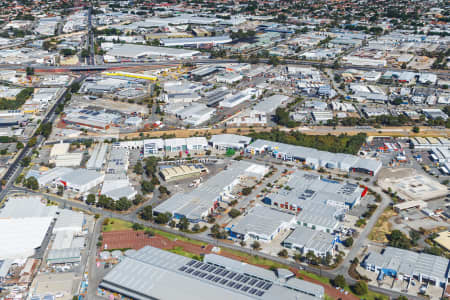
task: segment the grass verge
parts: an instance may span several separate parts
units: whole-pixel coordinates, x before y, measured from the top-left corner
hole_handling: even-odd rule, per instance
[[[108,223],[107,224],[103,224],[102,227],[102,232],[107,232],[123,230],[132,230],[132,223],[127,221],[120,220],[120,219],[113,218],[109,218],[107,219]]]

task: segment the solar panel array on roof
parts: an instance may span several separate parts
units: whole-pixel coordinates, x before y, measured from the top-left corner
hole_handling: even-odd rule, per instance
[[[253,295],[261,297],[265,292],[269,290],[273,283],[269,281],[246,274],[241,274],[227,269],[222,266],[215,265],[211,263],[206,263],[195,260],[191,260],[179,268],[178,270],[192,276],[200,278],[222,286]]]

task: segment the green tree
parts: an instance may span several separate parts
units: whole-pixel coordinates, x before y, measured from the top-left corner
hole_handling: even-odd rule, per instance
[[[64,186],[62,185],[58,185],[58,188],[57,195],[62,196],[64,192]]]
[[[443,255],[444,251],[442,249],[437,246],[430,246],[432,247],[428,247],[424,248],[423,252],[426,253],[434,255],[439,256]]]
[[[403,249],[409,249],[411,246],[411,242],[405,234],[399,230],[393,230],[389,236],[388,234],[389,246],[390,246]]]
[[[39,185],[37,179],[34,177],[29,177],[29,178],[25,180],[24,185],[26,187],[33,190],[37,190],[39,189]]]
[[[148,181],[146,181],[145,180],[141,182],[141,189],[143,194],[147,194],[153,192],[154,190],[154,185],[150,184],[152,183]]]
[[[163,194],[170,195],[170,191],[164,186],[160,185],[159,188],[158,187],[160,193]]]
[[[114,207],[114,200],[109,197],[108,197],[105,195],[100,195],[97,202],[97,206],[100,207],[108,209],[113,209]]]
[[[131,201],[130,201],[125,197],[121,197],[120,199],[116,201],[114,205],[116,210],[121,211],[127,211],[132,205]]]
[[[137,161],[136,165],[135,165],[133,170],[134,172],[135,173],[139,175],[142,175],[144,171],[142,164],[140,161]]]
[[[180,220],[178,226],[178,228],[182,231],[187,231],[189,228],[190,224],[187,218],[183,216]]]
[[[232,208],[228,213],[228,214],[231,218],[235,218],[239,216],[241,213],[238,209]]]
[[[24,167],[28,167],[30,165],[31,161],[31,157],[27,156],[28,157],[24,157],[21,162],[21,165]]]
[[[145,227],[142,225],[138,223],[133,223],[132,228],[132,229],[136,231],[140,230],[144,230]]]
[[[17,150],[20,150],[24,148],[24,144],[21,142],[17,142],[16,146]]]
[[[42,122],[37,131],[37,133],[42,135],[47,138],[49,137],[52,131],[52,124],[50,123],[46,123],[42,124]]]
[[[31,76],[35,74],[35,69],[32,67],[26,67],[26,74],[27,76]]]
[[[252,188],[250,187],[244,187],[242,190],[242,194],[246,196],[250,195],[252,191]]]
[[[343,242],[345,247],[352,247],[354,241],[352,237],[348,237],[348,238],[343,241],[345,242]]]
[[[154,219],[157,224],[167,224],[170,220],[172,217],[171,213],[167,212],[165,213],[161,213],[157,215],[155,219]]]
[[[288,251],[285,249],[283,249],[279,251],[278,256],[285,258],[289,257],[288,256]]]
[[[421,236],[419,232],[414,230],[410,230],[409,234],[411,241],[413,245],[417,245],[417,243]]]
[[[413,132],[415,133],[419,133],[420,132],[420,128],[418,126],[414,126],[412,129]]]
[[[96,196],[93,194],[89,194],[86,199],[86,204],[91,205],[95,204],[96,200]]]
[[[70,85],[70,90],[72,94],[75,93],[77,93],[79,90],[81,86],[80,83],[76,82],[74,83],[72,83],[71,87]]]
[[[332,281],[332,285],[336,287],[344,288],[346,287],[346,283],[345,279],[343,275],[337,275]]]
[[[363,281],[359,281],[354,285],[352,287],[353,292],[357,295],[360,296],[367,294],[368,290],[368,288],[367,284]]]
[[[20,174],[17,178],[15,182],[17,184],[19,184],[23,182],[24,178],[24,174]]]
[[[28,142],[28,146],[31,147],[35,146],[37,142],[37,141],[36,137],[32,137]]]
[[[132,200],[133,205],[137,205],[143,202],[144,202],[144,198],[141,194],[137,194],[133,200],[133,202]]]
[[[259,250],[261,247],[260,243],[258,241],[254,241],[251,245],[251,247],[255,250]]]
[[[147,221],[152,220],[153,216],[152,206],[150,204],[149,206],[145,206],[140,213],[140,216],[142,219]]]

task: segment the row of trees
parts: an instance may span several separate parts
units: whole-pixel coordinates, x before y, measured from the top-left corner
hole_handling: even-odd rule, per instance
[[[273,129],[269,132],[261,132],[248,134],[254,139],[263,139],[294,145],[314,148],[325,151],[336,153],[341,153],[356,154],[366,139],[366,134],[362,133],[351,136],[344,134],[338,136],[330,135],[306,135],[296,131],[286,132],[277,129]]]
[[[34,90],[33,88],[25,88],[16,95],[15,100],[8,100],[4,98],[0,98],[0,110],[15,110],[20,108],[32,94],[33,94]]]
[[[89,194],[86,199],[86,204],[91,205],[97,204],[95,206],[108,209],[120,211],[126,211],[130,209],[133,205],[137,205],[143,202],[144,200],[143,196],[139,194],[132,200],[129,200],[125,197],[123,197],[118,200],[117,201],[105,195],[100,195],[97,200],[95,194]]]

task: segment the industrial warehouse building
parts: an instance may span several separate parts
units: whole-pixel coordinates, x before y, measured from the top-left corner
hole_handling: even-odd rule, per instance
[[[155,155],[163,155],[173,153],[185,152],[188,153],[191,151],[200,151],[209,149],[208,142],[205,137],[191,137],[189,138],[173,138],[164,140],[162,139],[151,139],[132,141],[128,141],[118,142],[113,144],[113,148],[119,148],[132,150],[135,149],[142,149],[144,156]]]
[[[53,217],[25,217],[27,218],[22,218],[0,219],[0,232],[3,232],[0,236],[0,259],[24,259],[35,254],[35,249],[40,247],[53,220]]]
[[[338,153],[333,153],[322,151],[312,148],[297,146],[281,143],[258,139],[247,147],[246,150],[249,153],[258,155],[267,152],[271,153],[274,157],[285,160],[298,161],[315,169],[317,169],[321,167],[333,169],[338,169],[345,172],[360,172],[375,176],[382,167],[381,161],[369,159],[360,158],[354,155]]]
[[[164,180],[167,182],[194,177],[198,177],[203,174],[207,174],[207,169],[201,164],[197,164],[193,165],[170,166],[160,166],[160,173]]]
[[[218,207],[220,201],[226,201],[227,198],[232,198],[230,193],[234,187],[246,178],[254,178],[260,180],[268,171],[268,167],[243,161],[232,161],[225,170],[212,177],[195,189],[187,193],[177,193],[153,209],[153,213],[157,214],[169,212],[175,218],[179,219],[185,217],[191,222],[200,222]]]
[[[114,200],[118,200],[124,197],[129,200],[131,200],[137,195],[137,191],[133,187],[128,178],[127,172],[129,165],[129,150],[122,148],[113,148],[109,153],[106,164],[104,181],[102,187],[100,194],[108,196]]]
[[[249,210],[247,213],[234,224],[228,228],[231,237],[246,241],[246,240],[250,239],[265,242],[270,242],[281,232],[288,230],[294,227],[296,223],[296,216],[292,213],[288,213],[264,206],[260,206],[258,205]]]
[[[370,252],[362,264],[366,269],[375,272],[379,272],[381,279],[384,275],[395,277],[401,280],[410,280],[414,279],[420,282],[428,282],[428,283],[436,286],[445,287],[447,283],[448,277],[449,260],[443,257],[424,253],[417,253],[412,251],[391,247],[387,247],[381,254],[376,252]]]
[[[337,237],[325,232],[311,229],[307,227],[299,226],[293,230],[293,231],[282,243],[283,246],[290,249],[294,249],[298,251],[304,255],[311,251],[318,257],[325,257],[327,254],[334,255],[334,250],[337,239]]]
[[[32,177],[36,178],[40,187],[49,186],[63,185],[65,188],[78,193],[84,193],[88,191],[92,188],[100,184],[104,179],[104,174],[92,170],[80,169],[75,169],[63,167],[57,167],[40,173],[38,170],[31,170],[27,173],[26,178]]]
[[[289,176],[289,178],[285,185],[288,189],[281,189],[275,192],[268,194],[262,201],[266,204],[281,209],[297,213],[297,221],[298,225],[315,230],[332,234],[339,229],[340,222],[344,219],[346,211],[358,204],[361,198],[367,193],[367,189],[362,188],[356,184],[335,182],[327,179],[322,179],[319,175],[313,174],[303,171],[297,171]]]
[[[416,149],[422,149],[443,148],[449,148],[450,146],[450,140],[447,138],[439,137],[433,138],[435,137],[415,137],[410,139],[410,147]]]
[[[323,178],[318,175],[303,171],[298,170],[294,173],[290,174],[286,185],[290,189],[282,189],[267,195],[263,201],[265,203],[273,206],[295,211],[300,211],[305,202],[310,201],[347,210],[358,204],[363,196],[367,194],[367,188],[362,189],[359,185],[347,182],[343,183]]]
[[[75,109],[68,112],[63,116],[62,121],[67,124],[76,126],[99,130],[105,130],[110,128],[113,124],[118,123],[120,119],[120,115],[109,113],[103,112],[84,109]]]
[[[275,299],[293,300],[298,299],[307,300],[322,299],[324,295],[324,290],[322,286],[297,279],[294,274],[289,271],[279,269],[275,271],[268,270],[236,261],[214,254],[206,254],[203,262],[195,260],[159,249],[147,246],[124,258],[113,270],[106,275],[101,283],[100,287],[127,297],[140,300],[161,299],[210,300],[211,299],[222,300],[237,299],[235,300],[254,299],[268,300]]]
[[[0,210],[0,246],[0,259],[12,259],[20,261],[35,254],[36,249],[40,248],[42,244],[48,235],[53,234],[54,236],[51,248],[47,259],[53,261],[48,264],[57,263],[73,262],[81,260],[80,249],[82,243],[84,246],[83,228],[85,221],[84,215],[78,212],[66,210],[61,210],[56,206],[48,206],[45,200],[38,196],[24,197],[10,197],[4,208]],[[79,242],[82,237],[83,243]]]
[[[214,148],[222,150],[230,149],[234,149],[239,150],[244,149],[251,142],[251,138],[249,137],[242,136],[233,134],[220,134],[218,135],[213,135],[210,140],[209,142]]]
[[[238,114],[229,121],[227,123],[234,126],[241,126],[245,125],[250,126],[255,125],[261,125],[259,126],[267,125],[272,113],[279,107],[287,103],[290,97],[284,95],[276,94],[262,100],[252,107]]]
[[[188,50],[172,48],[158,47],[142,45],[130,44],[114,44],[112,49],[109,49],[105,57],[107,60],[111,58],[120,59],[120,58],[135,59],[150,58],[171,57],[181,59],[186,58],[190,58],[200,53],[199,51]]]
[[[228,36],[212,36],[210,37],[206,37],[184,38],[173,38],[161,39],[161,43],[162,45],[167,47],[182,46],[193,46],[198,47],[204,45],[212,45],[214,46],[220,44],[224,44],[232,42],[232,39]]]

